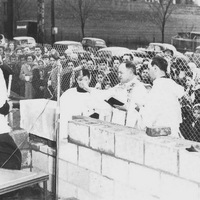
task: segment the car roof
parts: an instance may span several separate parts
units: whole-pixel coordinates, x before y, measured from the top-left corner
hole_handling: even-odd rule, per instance
[[[149,43],[149,45],[153,45],[162,46],[162,47],[176,50],[176,49],[172,44],[164,43]]]
[[[114,46],[116,47],[108,47],[102,48],[99,50],[97,51],[100,52],[111,52],[112,56],[123,56],[125,54],[129,54],[133,55],[132,54],[131,50],[125,47],[118,47]]]
[[[84,37],[83,40],[86,39],[94,40],[98,40],[105,41],[103,39],[91,37]]]
[[[53,44],[67,45],[73,44],[77,44],[81,45],[81,43],[76,41],[73,41],[66,40],[62,41],[58,41]]]
[[[12,38],[15,40],[22,40],[28,39],[32,39],[36,40],[32,37],[26,36],[19,36]]]

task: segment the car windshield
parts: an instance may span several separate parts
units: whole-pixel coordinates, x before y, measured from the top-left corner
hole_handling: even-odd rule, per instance
[[[72,45],[68,45],[68,49],[71,50],[78,51],[79,50],[83,50],[83,48],[81,44],[70,44]]]

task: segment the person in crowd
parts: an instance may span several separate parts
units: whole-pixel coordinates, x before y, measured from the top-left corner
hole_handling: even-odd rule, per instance
[[[122,61],[125,62],[129,61],[133,61],[133,56],[130,54],[124,54],[122,58]]]
[[[141,126],[138,124],[139,116],[140,116],[139,111],[144,105],[147,93],[147,91],[145,87],[144,88],[144,84],[139,81],[136,74],[136,67],[134,63],[130,61],[126,61],[128,62],[123,62],[119,65],[118,74],[120,82],[119,84],[112,88],[108,90],[112,96],[125,104],[121,106],[117,105],[114,105],[115,109],[126,112],[126,124],[127,126],[136,127]]]
[[[188,68],[187,61],[185,59],[181,58],[176,58],[176,60],[172,63],[171,68],[172,68],[171,73],[171,76],[175,82],[184,87],[185,87],[185,75],[189,70],[189,66]],[[172,70],[175,69],[174,72]]]
[[[192,123],[192,127],[193,129],[192,134],[189,139],[193,141],[200,142],[200,104],[195,104],[193,107],[193,113],[194,121]]]
[[[44,60],[45,66],[49,65],[50,59],[49,60],[49,55],[45,54],[42,56],[42,57],[43,62]]]
[[[194,96],[193,105],[196,104],[200,103],[200,77],[198,78],[197,78],[193,81],[195,81],[193,89],[194,91]]]
[[[15,49],[16,47],[14,41],[10,41],[8,44],[8,48],[10,48],[10,55],[14,54],[15,53]]]
[[[17,56],[14,54],[12,54],[10,58],[10,62],[9,66],[12,70],[13,72],[12,76],[11,91],[17,94],[18,95],[20,95],[20,83],[21,81],[19,77],[21,68],[21,66],[17,59]]]
[[[96,77],[96,82],[97,82],[95,86],[96,89],[102,90],[102,87],[103,81],[105,77],[105,75],[103,71],[98,71]]]
[[[23,49],[23,53],[24,55],[31,54],[31,51],[29,46],[25,46]]]
[[[0,101],[0,120],[1,124],[0,129],[0,167],[2,168],[20,170],[21,168],[22,158],[21,153],[19,149],[16,144],[12,138],[9,133],[11,130],[11,129],[8,125],[7,117],[6,116],[9,112],[9,105],[7,102],[8,98],[7,95],[7,91],[6,84],[1,68],[0,70],[0,94],[1,92]]]
[[[139,74],[141,82],[142,82],[146,85],[152,85],[152,81],[151,81],[148,68],[148,65],[149,64],[146,63],[142,64],[142,65],[140,69],[140,74]]]
[[[5,64],[9,64],[8,65],[10,64],[10,57],[12,54],[11,53],[11,49],[8,47],[6,47],[4,51],[5,55],[4,60],[3,60]]]
[[[102,90],[107,90],[111,88],[111,82],[108,76],[105,76],[102,83]]]
[[[24,97],[27,99],[31,99],[34,98],[34,89],[32,85],[32,80],[33,76],[32,71],[35,65],[33,61],[34,60],[34,56],[31,54],[27,54],[26,56],[26,60],[25,64],[22,65],[19,77],[24,83],[25,85]]]
[[[4,61],[5,58],[5,51],[4,53],[5,47],[1,45],[0,46],[0,55]]]
[[[52,66],[48,81],[48,85],[51,89],[51,94],[52,92],[53,98],[51,99],[55,100],[57,99],[57,95],[58,89],[57,91],[58,83],[58,73],[62,74],[62,66],[59,59],[60,57],[59,53],[56,51],[50,56],[51,68]]]
[[[35,57],[34,62],[37,62],[42,59],[42,47],[40,46],[36,46],[34,49],[34,53]]]
[[[20,96],[23,97],[25,96],[25,82],[18,77],[19,78],[20,92]],[[25,55],[21,55],[18,57],[18,62],[20,72],[23,64],[24,65],[26,62],[26,56]],[[20,77],[20,73],[19,71],[19,75]]]
[[[73,61],[71,60],[67,60],[66,62],[66,66],[62,69],[61,76],[61,88],[62,92],[66,92],[65,91],[73,86],[75,82],[75,76],[74,71],[75,65]]]
[[[112,66],[109,71],[110,71],[107,76],[108,76],[108,77],[110,81],[110,86],[113,87],[118,84],[119,84],[118,71],[118,67],[119,69],[120,62],[119,58],[115,57],[114,56]]]
[[[187,117],[183,118],[183,122],[182,122],[180,127],[181,133],[185,139],[194,141],[199,142],[200,142],[200,104],[195,104],[190,111],[191,111]]]
[[[22,54],[23,56],[22,48],[21,47],[17,47],[15,50],[14,54],[16,55],[18,62],[19,60],[19,58]]]
[[[0,54],[0,67],[3,73],[5,81],[6,81],[6,85],[8,89],[9,83],[9,79],[10,75],[14,74],[13,73],[12,69],[11,69],[7,63],[4,63],[2,56]]]
[[[87,68],[85,69],[88,69],[91,75],[91,80],[89,84],[90,87],[95,87],[96,83],[97,83],[96,78],[98,70],[97,71],[95,63],[93,59],[88,59],[87,64]]]
[[[192,78],[193,76],[192,71],[191,73],[190,71],[186,73],[185,80],[186,81],[184,90],[185,92],[180,102],[181,102],[182,119],[182,123],[180,125],[180,131],[183,137],[186,139],[190,138],[192,128],[193,116],[192,110],[194,99],[194,82]]]
[[[108,64],[106,60],[107,59],[102,59],[99,61],[98,70],[99,71],[103,71],[105,75],[108,75],[110,71],[109,70]]]
[[[45,87],[44,74],[45,65],[43,60],[39,60],[38,63],[38,67],[36,67],[32,70],[33,76],[32,81],[32,85],[34,89],[34,98],[44,98],[44,91]]]
[[[182,121],[181,110],[181,106],[179,100],[184,94],[184,88],[171,79],[166,76],[168,64],[165,58],[158,56],[154,56],[151,63],[149,66],[149,70],[150,76],[153,81],[153,85],[152,88],[148,94],[145,105],[141,111],[142,119],[144,124],[146,128],[146,133],[151,136],[168,135],[179,138],[181,136],[179,128],[180,124]]]
[[[190,62],[187,64],[189,68],[193,75],[193,77],[192,77],[195,83],[197,83],[200,78],[200,69],[198,68],[197,67],[195,63],[194,62]]]
[[[192,106],[192,105],[194,101],[195,96],[194,93],[194,86],[193,73],[189,71],[189,72],[186,73],[185,78],[185,87],[184,89],[185,93],[181,100],[182,106],[183,106],[187,105]]]
[[[172,59],[174,55],[174,53],[172,49],[168,49],[168,48],[163,51],[165,57],[169,57],[167,58]]]

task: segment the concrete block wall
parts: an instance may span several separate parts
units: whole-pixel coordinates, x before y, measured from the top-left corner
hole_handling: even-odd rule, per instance
[[[200,148],[199,143],[168,137],[149,137],[144,132],[131,128],[98,120],[85,117],[75,117],[73,121],[69,122],[69,135],[68,140],[64,140],[60,142],[59,159],[59,194],[60,198],[76,198],[80,200],[175,200],[179,199],[184,200],[200,200],[200,152],[189,152],[185,149],[192,146]],[[50,174],[50,179],[48,185],[48,189],[52,191],[54,180],[53,168],[54,156],[52,149],[42,146],[42,144],[37,144],[32,156],[34,170],[41,170]],[[43,165],[38,162],[42,160]]]
[[[133,200],[175,200],[179,199],[184,200],[189,199],[200,200],[200,152],[189,152],[185,149],[192,145],[198,147],[198,143],[188,141],[169,137],[149,137],[143,132],[130,128],[97,120],[88,118],[81,117],[69,122],[69,142],[65,144],[61,144],[61,150],[65,147],[65,155],[70,154],[71,156],[60,155],[61,168],[63,168],[59,177],[62,182],[61,186],[60,196],[67,197],[75,197],[79,199],[87,199],[116,200],[120,199]],[[67,188],[71,188],[69,194]]]

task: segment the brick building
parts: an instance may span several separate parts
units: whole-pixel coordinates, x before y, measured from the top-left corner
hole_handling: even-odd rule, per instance
[[[91,15],[86,22],[85,29],[85,35],[88,36],[99,37],[106,40],[109,45],[114,45],[127,46],[133,48],[137,42],[137,44],[146,44],[153,41],[157,42],[161,40],[161,35],[160,31],[146,16],[149,10],[145,0],[94,0],[95,4],[98,4],[94,8]],[[199,23],[200,17],[200,8],[192,3],[188,0],[176,0],[177,7],[166,25],[165,34],[165,42],[170,43],[171,36],[176,35],[177,32],[186,31],[200,31]],[[56,36],[56,40],[73,40],[80,41],[82,37],[81,35],[80,22],[74,17],[72,9],[71,9],[64,4],[64,0],[55,0],[55,26],[58,27],[58,33]],[[37,0],[27,0],[23,6],[16,5],[17,0],[16,1],[14,7],[14,22],[18,19],[37,19]],[[51,38],[51,1],[45,0],[45,42],[50,44]],[[7,21],[8,16],[6,11],[9,0],[4,0],[0,2],[0,8],[2,17],[0,17],[0,28],[2,33],[6,33]],[[194,1],[198,4],[198,0]]]

